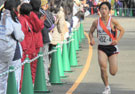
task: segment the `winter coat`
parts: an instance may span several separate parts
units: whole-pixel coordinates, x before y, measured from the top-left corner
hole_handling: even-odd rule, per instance
[[[19,20],[22,26],[22,31],[24,32],[25,36],[24,40],[21,42],[21,43],[23,50],[23,51],[25,55],[27,54],[30,55],[28,54],[33,54],[37,51],[34,50],[36,50],[35,47],[35,42],[34,35],[33,31],[32,26],[30,23],[30,17],[26,15],[20,15],[19,18]]]
[[[78,29],[79,27],[79,18],[77,16],[73,16],[72,20],[73,18],[73,29],[76,29],[74,28]]]
[[[58,29],[60,33],[62,33],[63,36],[66,32],[68,32],[67,24],[66,24],[64,11],[62,7],[61,7],[59,12],[57,14],[58,19],[58,23],[57,26],[58,24]]]
[[[17,22],[14,22],[12,18],[11,19],[10,11],[8,10],[4,10],[4,11],[1,18],[0,25],[0,46],[1,44],[0,49],[0,62],[9,62],[13,60],[16,48],[17,41],[23,41],[24,37],[24,34],[21,29],[21,25],[17,19],[16,18]],[[13,34],[14,38],[12,36]]]
[[[52,40],[53,39],[51,43],[54,44],[60,43],[60,42],[64,40],[64,36],[66,32],[69,32],[68,29],[65,19],[65,16],[63,8],[61,7],[59,12],[56,14],[55,13],[56,19],[57,19],[55,24],[56,24],[54,29],[52,33],[52,38],[53,36]]]
[[[49,37],[49,33],[54,27],[54,18],[52,14],[50,14],[52,13],[47,10],[40,9],[40,12],[44,15],[46,16],[46,20],[44,22],[44,29],[42,30],[43,42],[44,44],[49,43],[51,42],[49,41],[51,41]]]
[[[31,12],[29,18],[30,16],[30,21],[33,28],[34,34],[35,43],[36,49],[42,47],[43,47],[43,43],[42,34],[41,32],[44,27],[44,21],[43,21],[39,19],[37,14],[33,12]]]

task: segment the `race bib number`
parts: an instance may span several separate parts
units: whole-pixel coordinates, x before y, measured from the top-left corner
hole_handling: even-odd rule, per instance
[[[105,44],[106,40],[106,36],[100,36],[99,39],[100,42],[104,42]]]
[[[104,44],[108,44],[112,41],[110,37],[106,35],[100,35],[99,37],[99,41],[102,45],[102,42]]]

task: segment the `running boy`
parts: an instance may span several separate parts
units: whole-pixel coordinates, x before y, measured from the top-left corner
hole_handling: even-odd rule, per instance
[[[111,90],[108,82],[107,67],[107,61],[109,62],[109,66],[110,74],[114,76],[116,73],[118,69],[117,61],[117,57],[118,49],[117,45],[124,33],[125,32],[122,26],[114,19],[110,16],[109,15],[111,8],[111,6],[109,2],[102,2],[99,6],[99,10],[101,14],[101,17],[94,21],[91,27],[89,35],[91,42],[90,40],[90,45],[92,45],[92,47],[95,43],[93,36],[93,31],[94,33],[95,29],[97,29],[98,41],[98,60],[100,67],[101,73],[101,77],[104,83],[105,87],[105,91],[103,91],[103,94],[110,94],[111,92]],[[120,31],[118,38],[117,36],[117,32],[116,30]]]

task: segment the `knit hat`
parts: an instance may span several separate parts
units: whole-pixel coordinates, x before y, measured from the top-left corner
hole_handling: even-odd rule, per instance
[[[43,6],[47,4],[48,2],[48,0],[41,0],[41,6]]]

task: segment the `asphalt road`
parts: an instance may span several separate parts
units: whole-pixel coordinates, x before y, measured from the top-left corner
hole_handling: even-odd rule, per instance
[[[77,68],[72,68],[73,72],[71,73],[66,73],[64,74],[70,76],[66,79],[62,79],[62,82],[66,82],[62,85],[53,85],[50,87],[48,87],[52,92],[48,94],[102,94],[103,89],[104,91],[104,86],[100,76],[100,71],[97,58],[97,43],[91,50],[90,48],[90,52],[93,52],[91,58],[92,58],[90,62],[86,62],[89,57],[88,58],[89,52],[89,47],[87,37],[86,39],[82,41],[80,51],[77,52],[78,62],[80,64],[84,66]],[[123,17],[115,17],[118,21],[124,28],[126,32],[125,33],[119,44],[120,54],[119,52],[118,59],[118,68],[119,66],[118,72],[116,76],[111,76],[108,71],[109,77],[109,82],[112,90],[112,94],[135,94],[135,18]],[[95,16],[89,16],[91,17],[87,17],[83,23],[85,31],[88,33],[88,31],[90,27],[92,22],[97,18],[99,17]],[[89,70],[87,71],[85,76],[82,81],[78,82],[75,82],[78,78],[82,71],[84,70],[86,63],[90,65]],[[74,93],[68,93],[69,89],[71,88],[74,83],[80,83],[79,86],[78,86],[72,91]],[[96,37],[96,33],[93,35],[95,36],[95,40],[97,41]]]

